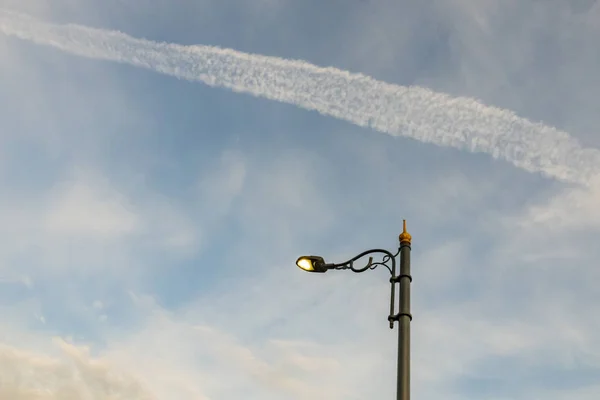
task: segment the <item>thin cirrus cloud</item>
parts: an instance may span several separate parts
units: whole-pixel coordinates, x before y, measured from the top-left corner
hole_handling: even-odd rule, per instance
[[[521,118],[510,111],[487,106],[473,99],[462,97],[454,97],[419,87],[407,87],[385,83],[366,76],[332,68],[323,68],[301,61],[264,56],[208,46],[185,46],[134,38],[124,33],[86,27],[72,24],[60,25],[43,22],[25,14],[2,9],[0,13],[0,31],[7,35],[57,48],[68,53],[90,58],[130,64],[180,78],[207,84],[291,104],[396,136],[403,136],[434,144],[490,154],[496,158],[501,158],[529,172],[537,172],[567,182],[589,186],[600,171],[600,151],[583,147],[567,133],[555,128]]]

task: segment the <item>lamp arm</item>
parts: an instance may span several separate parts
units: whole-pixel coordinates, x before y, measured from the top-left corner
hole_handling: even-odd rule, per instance
[[[400,253],[393,254],[387,250],[381,249],[372,249],[363,252],[344,262],[340,263],[326,265],[328,269],[343,270],[348,269],[356,273],[360,273],[370,269],[374,269],[378,266],[385,266],[393,277],[395,276],[396,268],[396,256]],[[362,268],[354,268],[354,262],[370,254],[375,254],[377,253],[385,255],[380,262],[373,262],[373,257],[369,257],[368,263]],[[387,263],[391,261],[391,267]]]

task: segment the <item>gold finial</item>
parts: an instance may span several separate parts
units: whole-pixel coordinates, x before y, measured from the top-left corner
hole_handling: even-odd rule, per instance
[[[406,220],[403,220],[403,231],[399,236],[400,243],[406,243],[411,244],[412,237],[411,236],[407,231],[406,226]]]

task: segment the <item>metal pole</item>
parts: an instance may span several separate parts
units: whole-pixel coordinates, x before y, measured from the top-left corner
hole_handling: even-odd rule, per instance
[[[397,382],[397,400],[410,400],[410,325],[412,318],[410,311],[410,286],[412,279],[410,272],[411,236],[406,230],[406,221],[403,222],[403,232],[399,235],[400,245],[400,273],[399,277],[400,287],[398,323],[398,359]]]

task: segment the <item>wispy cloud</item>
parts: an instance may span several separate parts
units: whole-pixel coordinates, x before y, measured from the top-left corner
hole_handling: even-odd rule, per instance
[[[54,198],[50,200],[50,209],[45,219],[45,228],[52,234],[61,234],[77,236],[91,235],[96,237],[117,239],[124,235],[130,234],[135,232],[139,224],[138,218],[132,210],[127,205],[127,199],[120,193],[111,188],[109,184],[100,178],[93,179],[78,177],[72,180],[66,181],[62,187],[57,187]]]
[[[121,372],[116,368],[103,360],[93,358],[85,348],[77,347],[57,338],[55,342],[61,350],[61,357],[53,357],[0,345],[0,398],[15,400],[32,400],[36,399],[58,400],[78,400],[88,398],[102,398],[118,400],[130,399],[135,400],[151,400],[155,398],[141,387],[140,383],[132,376]]]
[[[348,384],[348,371],[338,359],[344,352],[341,346],[325,346],[311,342],[265,339],[248,343],[238,336],[214,327],[194,323],[194,319],[179,313],[170,312],[156,305],[151,297],[133,296],[137,311],[143,314],[141,322],[129,333],[107,330],[104,335],[109,345],[92,348],[55,337],[51,349],[43,339],[43,335],[30,335],[27,340],[27,351],[19,346],[0,344],[0,395],[10,396],[10,400],[27,400],[36,399],[63,400],[92,398],[144,400],[157,399],[199,399],[239,398],[263,393],[262,398],[277,398],[281,395],[291,399],[306,400],[323,396],[330,399],[354,398]],[[236,385],[223,385],[222,376],[234,381]],[[358,353],[353,356],[346,354],[346,358],[359,358],[365,355]],[[35,348],[36,339],[42,346]]]
[[[4,34],[54,47],[75,55],[124,63],[153,70],[180,78],[204,83],[288,103],[393,135],[410,137],[420,141],[491,154],[494,158],[502,158],[530,172],[538,172],[564,181],[586,185],[600,173],[600,151],[582,148],[576,140],[560,130],[521,118],[510,111],[487,106],[473,99],[461,97],[455,98],[420,87],[406,87],[385,83],[366,76],[332,68],[323,68],[304,62],[244,53],[233,50],[207,46],[185,46],[138,39],[120,32],[89,28],[84,26],[49,24],[26,15],[10,11],[0,11],[0,29]]]

